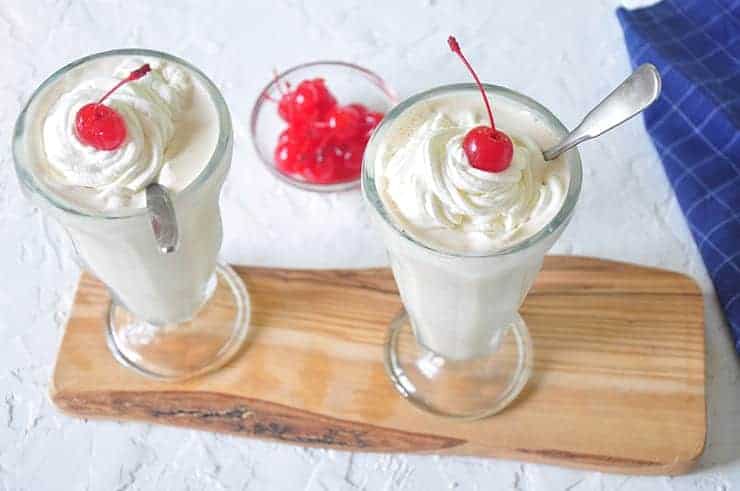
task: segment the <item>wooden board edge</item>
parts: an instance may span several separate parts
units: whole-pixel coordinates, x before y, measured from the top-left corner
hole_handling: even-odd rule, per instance
[[[686,284],[687,289],[691,289],[693,291],[687,295],[690,295],[700,297],[700,304],[703,311],[704,303],[704,295],[699,284],[696,279],[686,273],[670,270],[652,267],[644,266],[640,266],[643,268],[655,270],[674,275]]]
[[[705,315],[706,304],[703,291],[696,279],[686,273],[669,271],[686,284],[686,288],[692,290],[691,295],[697,297],[699,325],[699,335],[703,349],[703,355],[700,360],[701,366],[700,372],[701,376],[702,400],[701,413],[702,431],[700,440],[697,440],[692,447],[692,452],[686,459],[669,465],[668,475],[676,475],[688,473],[697,465],[706,448],[708,431],[708,417],[706,391],[706,351],[707,347],[706,340],[706,313]]]
[[[518,449],[509,454],[507,458],[541,464],[552,465],[590,471],[606,472],[612,474],[655,476],[673,476],[687,474],[696,466],[699,456],[667,462],[632,459],[624,459],[601,455],[582,454],[571,452],[563,452],[551,449]]]
[[[352,451],[375,452],[420,452],[435,453],[466,444],[465,440],[448,436],[412,432],[327,416],[263,400],[245,398],[217,392],[193,391],[128,391],[74,392],[51,389],[49,395],[54,405],[66,414],[79,417],[135,421],[185,427],[275,441],[304,446],[317,446]]]
[[[252,400],[219,393],[174,391],[166,392],[131,391],[109,392],[76,392],[59,391],[52,387],[49,392],[51,402],[67,416],[91,419],[125,421],[181,427],[229,434],[285,444],[366,453],[404,453],[409,454],[508,459],[594,471],[632,475],[678,475],[687,473],[694,468],[702,454],[706,443],[706,427],[702,440],[693,454],[687,458],[668,462],[619,458],[606,455],[584,454],[556,449],[488,448],[483,451],[463,440],[440,435],[415,433],[330,417],[260,400]],[[147,405],[156,400],[156,408]]]

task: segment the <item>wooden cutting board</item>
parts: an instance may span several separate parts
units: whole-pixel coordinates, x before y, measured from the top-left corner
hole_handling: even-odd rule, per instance
[[[251,294],[253,333],[251,341],[236,359],[217,373],[182,383],[155,382],[117,364],[106,346],[103,324],[109,297],[103,285],[88,274],[82,275],[49,390],[53,401],[63,411],[78,416],[141,421],[223,432],[296,444],[356,451],[431,453],[505,458],[632,474],[676,474],[688,471],[704,450],[706,432],[703,305],[701,293],[692,279],[673,272],[596,259],[554,256],[546,258],[545,265],[522,310],[536,346],[533,377],[518,400],[498,415],[474,422],[449,420],[421,412],[398,395],[384,373],[381,354],[387,324],[401,306],[390,270],[295,270],[237,267]]]

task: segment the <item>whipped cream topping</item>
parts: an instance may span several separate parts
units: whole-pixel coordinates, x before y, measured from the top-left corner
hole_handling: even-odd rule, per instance
[[[560,209],[567,190],[567,181],[563,175],[564,164],[556,162],[545,164],[540,147],[525,131],[516,131],[510,121],[498,125],[512,140],[514,146],[513,161],[505,171],[496,173],[478,170],[470,165],[462,147],[465,135],[472,127],[487,123],[478,110],[452,106],[448,112],[443,102],[400,132],[403,137],[388,145],[381,146],[376,163],[376,182],[381,198],[400,226],[417,239],[433,247],[456,252],[493,252],[522,240],[540,230]]]
[[[115,109],[124,118],[127,129],[127,138],[121,147],[112,151],[98,150],[79,141],[75,133],[75,118],[79,109],[86,104],[96,101],[121,79],[143,64],[142,60],[127,59],[116,68],[112,77],[96,77],[84,80],[68,91],[62,94],[49,110],[43,125],[42,136],[44,149],[49,170],[54,173],[59,184],[66,186],[78,186],[92,191],[104,208],[126,206],[132,196],[157,179],[166,162],[166,150],[175,132],[176,123],[188,100],[191,89],[191,79],[180,66],[160,60],[148,60],[153,71],[139,80],[125,84],[107,98],[105,104]]]

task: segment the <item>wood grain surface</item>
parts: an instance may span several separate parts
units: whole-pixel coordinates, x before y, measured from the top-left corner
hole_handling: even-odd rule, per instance
[[[119,365],[107,350],[103,325],[109,297],[103,285],[87,273],[82,276],[55,367],[50,390],[52,400],[61,410],[77,416],[141,421],[230,433],[294,444],[362,451],[429,453],[497,457],[632,474],[676,474],[688,471],[703,451],[706,432],[703,305],[700,291],[690,277],[667,271],[590,258],[549,256],[522,310],[535,344],[534,375],[520,397],[499,415],[475,422],[460,422],[422,413],[400,397],[385,376],[381,356],[386,327],[401,306],[390,270],[295,270],[235,267],[245,281],[253,303],[251,340],[236,359],[218,372],[190,381],[174,383],[155,382]]]

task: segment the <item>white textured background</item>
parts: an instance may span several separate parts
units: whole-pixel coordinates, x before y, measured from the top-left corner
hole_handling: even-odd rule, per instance
[[[67,62],[96,51],[121,47],[145,47],[172,52],[200,66],[223,90],[234,117],[236,140],[234,164],[222,197],[225,225],[224,255],[229,261],[265,265],[317,267],[359,267],[385,264],[385,254],[366,217],[359,192],[322,196],[294,190],[277,181],[258,164],[248,137],[247,120],[251,105],[274,67],[285,68],[311,59],[342,59],[366,65],[382,74],[403,97],[437,84],[469,80],[466,71],[445,45],[446,35],[455,33],[484,80],[509,86],[539,99],[570,126],[630,71],[614,9],[618,0],[338,1],[185,2],[176,7],[165,7],[166,2],[139,0],[97,2],[0,0],[0,275],[0,490],[248,489],[253,490],[455,489],[584,490],[670,489],[725,490],[740,488],[740,370],[708,278],[650,142],[639,119],[583,147],[585,178],[579,210],[554,252],[606,257],[683,271],[697,279],[706,294],[709,435],[707,447],[698,471],[678,478],[613,476],[515,462],[462,458],[354,454],[303,449],[181,429],[77,420],[60,415],[47,400],[47,385],[78,271],[71,259],[71,248],[58,228],[24,200],[16,183],[8,144],[14,120],[31,91],[49,74]]]

